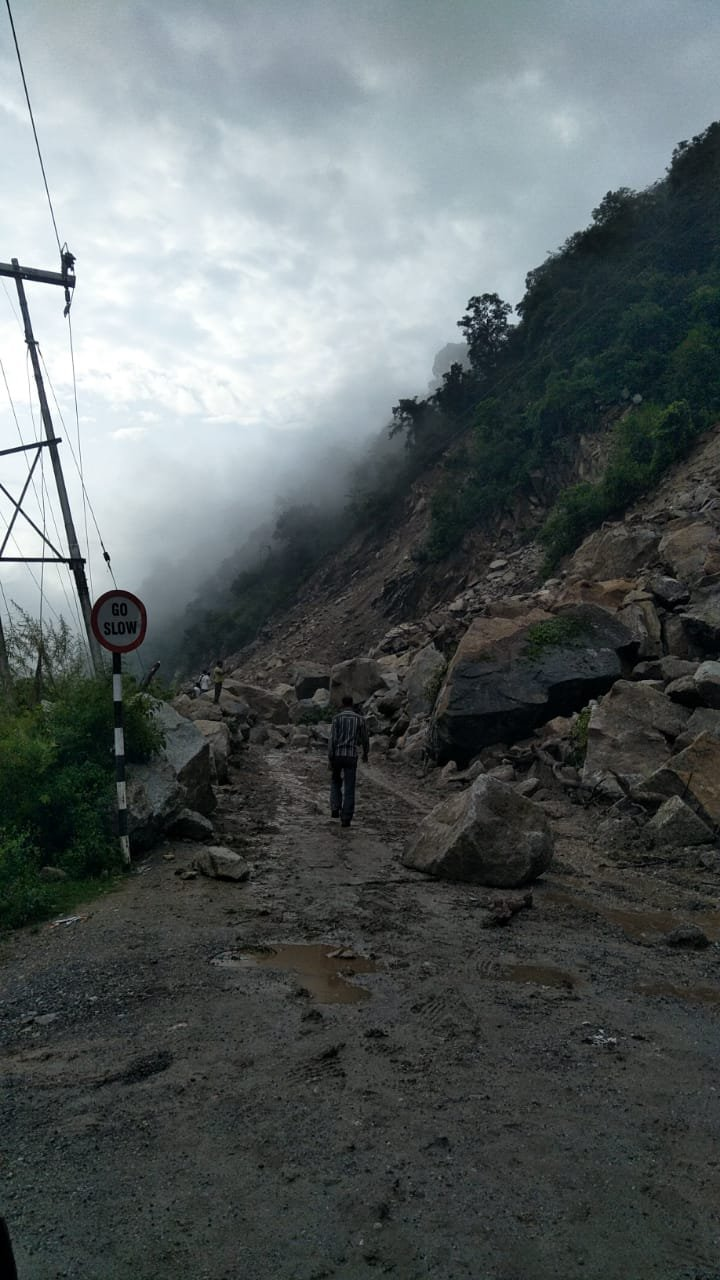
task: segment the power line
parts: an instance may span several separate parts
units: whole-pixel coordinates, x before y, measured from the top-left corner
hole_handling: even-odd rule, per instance
[[[10,0],[5,0],[11,27],[21,76],[31,123],[46,194],[59,253],[62,253],[61,243],[54,212],[36,127],[20,51],[10,4]]]
[[[85,538],[88,560],[88,569],[91,593],[94,597],[94,589],[88,530],[87,505],[87,499],[84,481],[82,447],[80,429],[74,349],[71,314],[68,306],[66,313],[68,325],[70,358],[71,364],[77,445],[78,449],[79,469],[83,503],[83,515]]]
[[[106,564],[114,585],[117,586],[112,568],[110,555],[104,544],[93,506],[86,488],[82,469],[75,454],[69,434],[66,437],[71,456],[75,465],[82,488],[83,495],[91,515]],[[41,349],[38,343],[38,351],[49,386],[61,425],[67,434],[67,428],[47,366]]]

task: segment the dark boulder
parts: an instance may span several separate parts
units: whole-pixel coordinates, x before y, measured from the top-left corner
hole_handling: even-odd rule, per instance
[[[632,648],[633,636],[616,617],[597,605],[576,604],[555,615],[532,609],[524,618],[476,618],[461,641],[451,663],[433,715],[430,751],[440,763],[452,758],[464,764],[483,747],[499,742],[510,743],[529,737],[538,726],[555,717],[569,715],[609,689],[623,673],[621,654]]]

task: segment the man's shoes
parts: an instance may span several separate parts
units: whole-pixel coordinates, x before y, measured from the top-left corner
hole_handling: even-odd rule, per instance
[[[332,810],[331,813],[331,817],[332,819],[336,819],[340,817],[340,811],[338,810]]]
[[[343,818],[341,821],[341,826],[344,827],[349,828],[351,824],[351,820]]]

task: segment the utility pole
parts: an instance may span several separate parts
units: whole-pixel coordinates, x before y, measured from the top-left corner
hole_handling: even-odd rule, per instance
[[[18,259],[12,259],[10,264],[0,263],[0,275],[15,279],[26,339],[32,363],[38,394],[43,425],[47,439],[44,443],[49,449],[67,538],[69,557],[41,557],[46,562],[66,562],[73,572],[79,601],[87,636],[93,668],[96,674],[102,674],[102,661],[99,647],[91,626],[92,607],[85,570],[85,562],[81,555],[72,517],[58,449],[58,440],[55,436],[41,371],[36,341],[33,333],[23,280],[60,285],[65,290],[66,306],[70,306],[70,290],[75,287],[74,258],[66,251],[62,256],[62,272],[50,272],[20,266]],[[15,504],[17,514],[21,505]]]

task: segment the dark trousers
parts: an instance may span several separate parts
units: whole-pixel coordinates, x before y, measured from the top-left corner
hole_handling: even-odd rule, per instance
[[[343,820],[351,820],[354,814],[357,765],[357,758],[344,758],[335,757],[331,763],[332,772],[330,794],[330,803],[331,811],[339,811]]]
[[[222,683],[216,683],[214,686],[214,703],[217,704],[220,698],[222,687]]]

